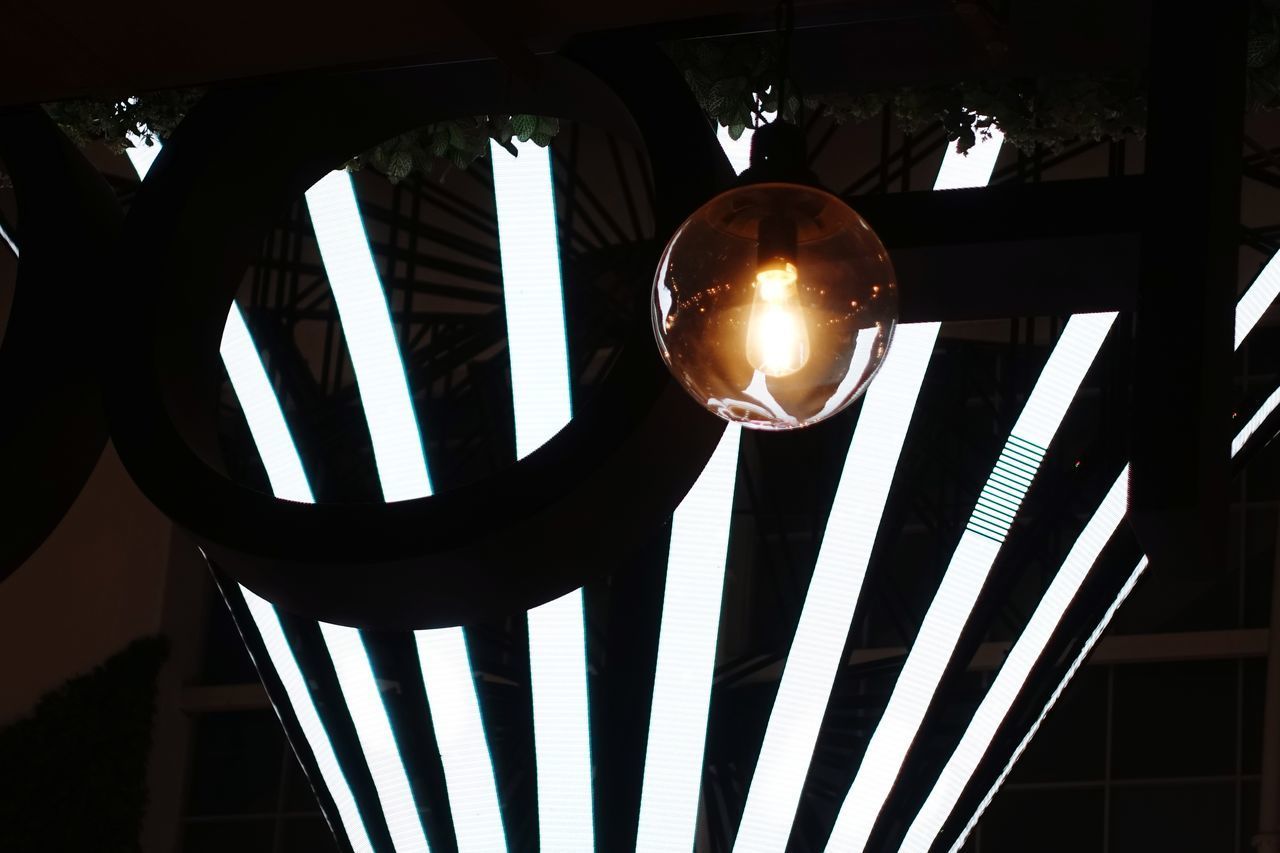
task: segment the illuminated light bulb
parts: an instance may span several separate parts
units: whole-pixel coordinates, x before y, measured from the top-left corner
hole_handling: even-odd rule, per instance
[[[722,418],[749,428],[775,431],[802,428],[836,415],[863,394],[888,352],[897,318],[897,287],[894,269],[881,242],[862,217],[833,195],[812,186],[779,182],[743,185],[714,197],[682,224],[663,251],[655,277],[651,306],[653,328],[661,355],[679,384],[701,405]]]
[[[775,431],[802,428],[838,414],[864,392],[887,355],[897,318],[897,280],[886,250],[869,224],[843,201],[820,188],[805,164],[803,133],[794,125],[776,122],[754,131],[750,168],[740,176],[739,185],[709,200],[681,225],[664,248],[655,276],[650,309],[658,348],[673,376],[698,403],[725,420],[750,428]]]
[[[755,369],[770,377],[784,377],[799,371],[809,361],[810,347],[806,313],[799,300],[797,283],[798,275],[795,265],[781,260],[762,267],[756,274],[755,293],[747,330],[746,358]]]

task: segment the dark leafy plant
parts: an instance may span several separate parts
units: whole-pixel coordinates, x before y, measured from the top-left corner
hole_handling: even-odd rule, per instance
[[[135,853],[140,850],[138,838],[147,797],[146,776],[155,706],[156,678],[169,646],[162,637],[137,640],[87,674],[75,678],[40,699],[32,714],[0,730],[0,817],[5,850]]]

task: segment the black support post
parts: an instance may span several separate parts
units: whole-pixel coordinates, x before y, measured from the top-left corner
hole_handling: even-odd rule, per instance
[[[1209,15],[1196,14],[1186,4],[1153,3],[1143,249],[1138,301],[1132,443],[1131,521],[1156,570],[1196,576],[1223,564],[1226,540],[1230,434],[1230,380],[1238,229],[1247,5],[1243,0],[1228,0]]]

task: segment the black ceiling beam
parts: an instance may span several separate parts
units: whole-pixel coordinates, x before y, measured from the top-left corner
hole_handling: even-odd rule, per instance
[[[1157,570],[1195,576],[1225,566],[1228,520],[1231,364],[1238,239],[1247,3],[1222,3],[1212,16],[1195,15],[1185,4],[1157,4],[1153,11],[1147,147],[1142,273],[1139,289],[1135,353],[1135,388],[1132,422],[1131,523]],[[1186,63],[1185,46],[1197,44],[1198,62]],[[1188,108],[1195,112],[1198,132],[1186,132]]]
[[[1027,184],[1007,184],[986,188],[857,196],[846,199],[870,222],[892,254],[900,286],[901,316],[903,321],[962,320],[1017,316],[1056,316],[1100,310],[1131,310],[1135,305],[1145,181],[1141,176]]]

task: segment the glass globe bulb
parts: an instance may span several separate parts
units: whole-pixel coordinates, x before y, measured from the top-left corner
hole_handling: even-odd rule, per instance
[[[672,374],[700,404],[726,420],[756,429],[783,430],[808,426],[835,415],[863,393],[887,354],[897,317],[897,281],[886,250],[864,219],[835,196],[813,187],[786,183],[762,183],[735,188],[709,201],[679,227],[664,250],[654,281],[652,316],[659,349]]]

